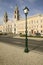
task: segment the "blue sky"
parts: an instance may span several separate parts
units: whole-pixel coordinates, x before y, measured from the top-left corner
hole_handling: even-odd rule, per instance
[[[24,17],[24,13],[23,10],[26,5],[30,10],[28,16],[31,16],[37,14],[43,14],[43,0],[0,0],[0,24],[4,23],[3,22],[3,16],[5,11],[7,11],[9,18],[10,19],[14,18],[13,17],[14,11],[16,4],[18,5],[20,12],[21,17]]]

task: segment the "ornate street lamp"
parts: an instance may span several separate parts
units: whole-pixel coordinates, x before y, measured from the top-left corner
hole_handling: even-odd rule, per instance
[[[25,31],[26,35],[25,44],[25,50],[24,50],[27,54],[29,51],[28,47],[28,43],[27,32],[27,15],[29,10],[26,6],[23,10],[24,12],[26,21],[25,26],[26,30]]]

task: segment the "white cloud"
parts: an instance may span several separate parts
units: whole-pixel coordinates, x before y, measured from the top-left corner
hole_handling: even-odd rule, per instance
[[[8,13],[8,17],[11,21],[13,17],[13,13],[9,12]]]
[[[26,0],[29,1],[31,3],[33,3],[37,0]]]
[[[38,9],[34,9],[34,12],[36,13],[40,13],[42,12]]]
[[[18,1],[23,4],[24,4],[24,1],[26,0],[16,0]]]
[[[14,6],[10,5],[10,8],[13,9],[13,7]]]
[[[12,13],[10,12],[8,12],[8,15],[12,16]]]
[[[38,9],[33,9],[31,12],[31,14],[42,14],[42,11]]]
[[[37,0],[20,0],[23,4],[24,1],[30,1],[28,2],[33,3]],[[18,1],[20,1],[18,0],[16,0]]]

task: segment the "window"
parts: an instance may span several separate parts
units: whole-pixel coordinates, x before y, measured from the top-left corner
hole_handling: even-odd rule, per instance
[[[8,27],[9,29],[9,24]]]
[[[7,33],[7,28],[6,31]]]
[[[7,26],[6,27],[7,29]]]
[[[38,29],[38,24],[37,27]]]
[[[16,24],[13,25],[16,26]]]
[[[39,33],[38,29],[37,32],[38,33]]]
[[[10,32],[12,32],[12,28],[10,28]]]
[[[16,19],[16,14],[15,17]]]
[[[41,27],[42,29],[42,24]]]
[[[12,29],[12,24],[11,27]]]
[[[43,32],[41,29],[41,34]]]
[[[38,19],[37,22],[38,24]]]
[[[16,31],[16,28],[14,28],[14,31]]]
[[[41,22],[42,24],[42,19]]]
[[[16,10],[15,13],[16,15]]]
[[[35,19],[34,22],[35,24]]]
[[[32,23],[33,25],[33,21],[32,19]]]

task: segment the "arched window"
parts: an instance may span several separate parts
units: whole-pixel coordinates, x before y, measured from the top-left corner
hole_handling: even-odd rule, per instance
[[[15,13],[16,15],[16,10]]]

